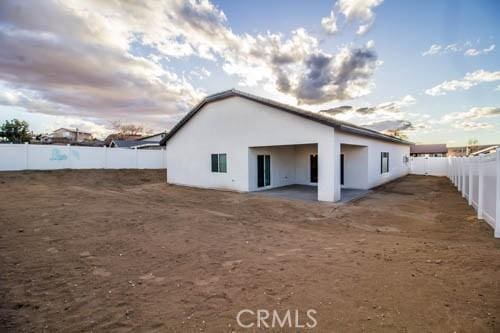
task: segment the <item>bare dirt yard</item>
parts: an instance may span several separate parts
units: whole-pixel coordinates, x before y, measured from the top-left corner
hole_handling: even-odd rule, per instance
[[[294,201],[257,195],[179,187],[165,184],[163,171],[72,171],[0,173],[0,331],[70,332],[113,331],[228,331],[246,331],[237,325],[236,316],[240,310],[298,311],[299,325],[306,321],[305,311],[315,309],[316,331],[471,332],[500,332],[500,240],[495,240],[489,227],[475,218],[475,212],[445,178],[408,176],[379,188],[361,200],[344,205]],[[248,312],[241,318],[246,326],[256,322],[255,316]]]

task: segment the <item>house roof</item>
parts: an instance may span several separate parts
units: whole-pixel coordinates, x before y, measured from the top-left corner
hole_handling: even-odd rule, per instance
[[[117,147],[122,148],[135,148],[141,146],[148,145],[152,146],[155,145],[159,145],[159,143],[155,141],[139,141],[121,140],[112,140],[112,144],[113,142]]]
[[[448,149],[446,144],[423,144],[421,145],[412,145],[410,148],[410,153],[420,154],[433,153],[447,153]]]
[[[127,135],[119,133],[115,133],[107,136],[104,141],[106,145],[108,145],[114,140],[116,140],[133,141],[138,139],[142,136],[138,135]]]
[[[60,131],[58,130],[63,130],[74,133],[83,134],[91,135],[91,133],[80,131],[75,130],[66,128],[60,128],[55,130],[52,132]]]
[[[478,155],[486,153],[490,153],[488,152],[498,149],[500,146],[498,145],[493,145],[488,147],[487,147],[471,153],[471,155]]]
[[[206,104],[237,96],[243,98],[293,114],[302,117],[306,119],[324,124],[346,132],[392,142],[410,145],[410,142],[366,128],[338,120],[331,117],[305,110],[251,94],[234,89],[233,89],[207,96],[179,121],[165,137],[160,141],[160,145],[165,145],[168,140],[175,135],[177,131],[181,129],[195,114],[203,108]]]
[[[165,131],[162,132],[146,136],[144,136],[136,140],[142,140],[154,137],[160,135],[165,135],[168,133]]]

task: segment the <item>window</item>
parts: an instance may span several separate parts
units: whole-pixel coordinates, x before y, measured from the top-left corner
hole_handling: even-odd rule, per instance
[[[389,171],[389,153],[387,152],[381,152],[381,174],[388,173]]]
[[[223,173],[227,173],[227,156],[224,152],[224,154],[212,154],[211,157],[211,170],[212,172]]]

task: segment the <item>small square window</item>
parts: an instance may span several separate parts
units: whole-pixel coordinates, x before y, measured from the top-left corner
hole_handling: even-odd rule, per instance
[[[211,157],[211,171],[214,172],[218,172],[218,154],[212,154]]]
[[[225,154],[211,154],[211,170],[212,172],[221,173],[227,173],[227,154],[223,153]]]
[[[388,173],[389,171],[389,153],[387,152],[382,152],[381,155],[381,174]]]
[[[218,163],[219,167],[219,172],[224,173],[228,172],[227,171],[227,161],[226,154],[219,154],[219,159]]]

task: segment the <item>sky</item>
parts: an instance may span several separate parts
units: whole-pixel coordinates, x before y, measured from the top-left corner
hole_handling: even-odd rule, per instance
[[[207,95],[234,88],[381,131],[401,130],[415,143],[446,143],[450,146],[462,145],[475,138],[481,144],[500,143],[500,1],[445,0],[423,1],[370,0],[307,1],[281,0],[266,1],[194,0],[142,1],[96,0],[2,0],[0,4],[0,122],[14,118],[26,120],[35,133],[45,133],[61,127],[77,128],[102,138],[112,131],[112,122],[140,124],[152,132],[168,130]]]

